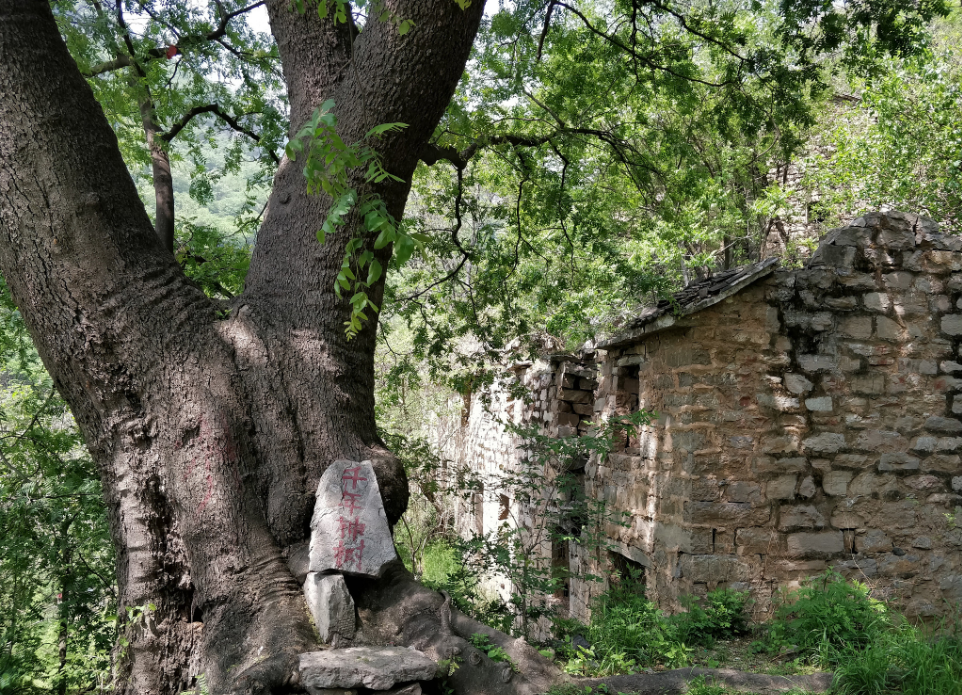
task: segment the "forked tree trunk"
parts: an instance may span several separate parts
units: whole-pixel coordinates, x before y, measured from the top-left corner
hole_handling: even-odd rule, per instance
[[[374,423],[373,326],[349,343],[342,332],[348,309],[331,291],[351,229],[318,246],[314,236],[331,201],[307,196],[299,164],[281,163],[245,289],[225,318],[184,276],[169,249],[158,240],[121,158],[115,136],[59,36],[47,1],[5,0],[0,4],[0,266],[48,370],[73,412],[101,472],[117,552],[121,615],[132,616],[118,650],[119,692],[172,695],[190,686],[192,675],[203,673],[212,692],[272,692],[291,682],[297,653],[317,647],[301,591],[283,559],[284,548],[307,539],[316,484],[334,458],[374,459],[390,520],[396,520],[407,506],[407,484],[402,470],[377,437]],[[285,0],[269,1],[272,26],[280,46],[296,130],[323,99],[335,98],[341,138],[353,142],[375,124],[400,121],[410,125],[378,143],[386,169],[409,182],[422,144],[431,136],[462,72],[481,17],[481,1],[463,11],[451,0],[400,0],[388,3],[399,16],[415,21],[415,29],[402,38],[390,24],[375,23],[356,37],[315,14],[296,15]],[[394,633],[438,656],[461,649],[464,641],[452,637],[439,596],[415,587],[397,567],[384,581],[357,585],[370,634]],[[384,184],[377,189],[396,218],[402,215],[409,184]],[[457,679],[483,681],[487,662],[468,665]],[[384,287],[371,290],[378,305]]]

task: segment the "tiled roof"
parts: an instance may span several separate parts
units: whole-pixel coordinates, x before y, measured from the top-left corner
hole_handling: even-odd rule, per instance
[[[608,339],[597,343],[595,347],[605,349],[633,342],[642,337],[674,325],[678,319],[695,313],[711,306],[738,292],[750,284],[770,274],[777,266],[779,259],[772,257],[750,265],[714,273],[708,279],[691,284],[668,299],[659,301],[656,305],[645,309],[641,314],[628,322],[624,330]]]

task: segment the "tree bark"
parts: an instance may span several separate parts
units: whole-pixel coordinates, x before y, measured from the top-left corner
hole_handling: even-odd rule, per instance
[[[174,192],[170,159],[161,137],[161,128],[156,122],[153,103],[148,95],[141,99],[139,105],[146,141],[151,156],[152,178],[155,197],[155,231],[162,246],[172,252],[174,248],[175,236],[175,219]]]
[[[100,470],[117,551],[120,615],[129,616],[118,652],[118,693],[180,694],[202,672],[212,692],[265,693],[292,686],[297,654],[317,647],[299,586],[284,561],[284,548],[307,539],[317,480],[336,458],[374,459],[389,518],[395,522],[407,505],[407,483],[402,469],[377,437],[374,419],[373,325],[349,342],[342,329],[350,308],[332,290],[351,228],[318,245],[314,237],[331,201],[307,196],[300,168],[285,160],[280,166],[243,295],[236,299],[227,319],[186,278],[153,229],[119,153],[116,138],[60,38],[48,4],[42,0],[8,0],[0,4],[0,266],[55,384],[70,406]],[[451,0],[399,0],[387,3],[395,13],[416,23],[404,38],[389,24],[374,23],[356,36],[278,0],[269,3],[271,21],[281,50],[295,130],[325,98],[335,98],[341,138],[352,143],[377,123],[401,121],[409,126],[377,143],[385,166],[406,183],[387,182],[366,189],[381,195],[396,219],[402,215],[418,152],[434,131],[460,77],[480,21],[482,2],[463,11]],[[372,300],[380,305],[384,280],[371,289]]]

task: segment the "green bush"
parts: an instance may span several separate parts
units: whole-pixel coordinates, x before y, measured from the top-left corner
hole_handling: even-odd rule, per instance
[[[689,651],[678,635],[678,628],[644,596],[644,589],[636,577],[629,576],[598,597],[593,604],[591,621],[586,635],[592,649],[579,649],[577,655],[568,662],[567,670],[572,673],[601,676],[616,673],[630,673],[639,668],[660,663],[673,666],[686,664]]]
[[[769,627],[768,648],[773,652],[789,646],[797,648],[801,656],[835,672],[835,694],[840,695],[962,695],[962,625],[957,618],[953,623],[932,630],[913,627],[890,611],[883,602],[872,598],[865,585],[847,581],[836,573],[829,571],[799,589],[784,596]]]
[[[514,616],[510,607],[503,600],[486,598],[479,587],[480,579],[477,573],[464,564],[459,548],[440,543],[434,550],[425,554],[425,571],[422,580],[424,585],[437,591],[446,591],[451,598],[452,605],[466,615],[490,627],[510,634]]]
[[[835,650],[825,661],[834,664],[838,695],[882,695],[895,692],[904,695],[962,695],[962,646],[957,623],[949,630],[927,631],[902,623],[877,638],[864,649]]]
[[[833,653],[830,660],[835,662],[835,682],[837,695],[881,695],[892,690],[896,684],[894,674],[890,670],[891,656],[889,644],[878,642],[869,645],[862,651],[845,650],[849,658],[840,658],[840,653]]]
[[[829,570],[821,576],[812,579],[799,589],[783,595],[776,608],[774,621],[769,626],[768,643],[770,651],[778,651],[787,647],[794,647],[803,658],[815,659],[822,655],[855,649],[863,649],[880,637],[891,624],[885,603],[871,597],[867,586],[855,582],[849,583],[839,573]]]
[[[748,592],[725,589],[717,589],[708,593],[702,602],[691,596],[680,599],[689,611],[673,616],[672,621],[678,626],[679,636],[686,644],[701,644],[709,646],[716,640],[742,635],[748,632],[748,622],[746,607],[750,596]]]

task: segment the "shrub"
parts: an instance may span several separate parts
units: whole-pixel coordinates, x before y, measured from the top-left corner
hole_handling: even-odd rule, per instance
[[[893,689],[896,684],[894,674],[890,670],[891,657],[890,645],[878,642],[869,646],[860,652],[848,652],[849,658],[839,658],[839,654],[833,654],[831,660],[836,663],[835,670],[835,682],[837,695],[881,695]]]
[[[630,672],[638,667],[661,663],[674,666],[686,664],[689,650],[679,637],[677,627],[657,609],[654,604],[645,597],[643,587],[635,576],[629,576],[597,598],[593,605],[591,622],[586,635],[592,647],[579,656],[580,662],[597,664],[596,670],[606,670],[612,672]]]
[[[866,586],[856,582],[849,583],[839,573],[829,570],[824,575],[810,580],[800,589],[784,594],[775,612],[775,618],[769,627],[769,650],[774,651],[794,645],[802,657],[815,658],[821,653],[834,653],[863,648],[880,637],[890,623],[885,603],[871,597]]]
[[[466,615],[493,628],[509,634],[513,620],[513,614],[510,607],[498,598],[487,598],[480,589],[480,576],[465,564],[458,548],[448,546],[427,556],[432,559],[431,565],[426,564],[423,580],[424,585],[437,591],[444,591],[450,596],[452,605]]]
[[[748,632],[748,621],[745,609],[749,599],[749,593],[730,589],[717,589],[708,593],[701,604],[692,596],[684,597],[681,602],[688,608],[687,612],[673,616],[672,621],[677,625],[680,638],[687,644],[703,644],[709,646],[716,640],[741,635]]]

